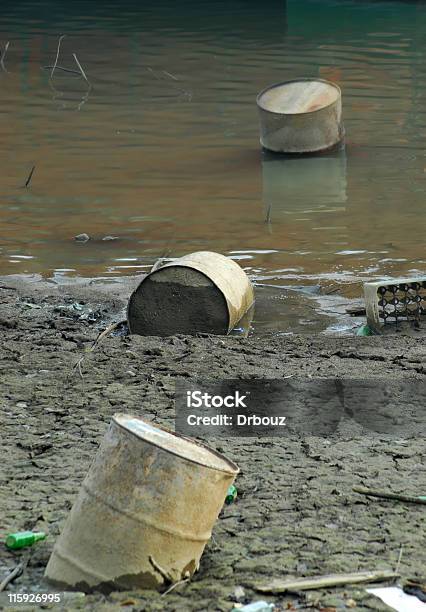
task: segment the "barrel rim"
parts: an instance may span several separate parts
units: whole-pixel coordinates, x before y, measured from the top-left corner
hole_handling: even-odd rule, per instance
[[[335,83],[326,79],[307,77],[292,79],[287,81],[277,82],[262,89],[258,94],[256,98],[256,103],[259,109],[266,113],[273,115],[284,117],[300,116],[305,115],[312,115],[329,108],[336,104],[337,100],[332,101],[331,103],[309,112],[289,113],[285,113],[271,110],[264,107],[260,101],[261,97],[268,91],[280,86],[286,85],[299,82],[320,82],[331,86],[338,91],[340,99],[342,95],[341,88]]]
[[[154,426],[173,436],[195,445],[201,447],[225,463],[229,465],[230,470],[223,469],[219,467],[210,466],[200,461],[186,457],[172,450],[139,435],[126,427],[118,421],[118,417],[137,419],[151,426],[153,425],[140,416],[122,412],[115,413],[112,417],[112,421],[119,427],[135,437],[139,440],[141,440],[175,456],[182,460],[202,466],[204,468],[212,470],[216,472],[221,472],[234,477],[239,473],[240,469],[234,462],[206,444],[195,439],[170,430],[156,423]]]

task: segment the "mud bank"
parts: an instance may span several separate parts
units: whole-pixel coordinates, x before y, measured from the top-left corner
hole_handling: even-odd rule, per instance
[[[41,578],[55,540],[112,414],[125,410],[173,428],[175,382],[181,378],[215,378],[309,376],[383,377],[391,380],[410,377],[426,381],[426,355],[424,340],[406,337],[369,338],[316,336],[252,337],[107,337],[81,364],[81,372],[74,365],[108,322],[121,319],[132,284],[62,286],[8,277],[0,281],[0,411],[2,438],[0,452],[1,533],[26,529],[46,530],[48,541],[33,547],[26,572],[9,587],[10,592],[48,590]],[[154,592],[117,592],[107,596],[95,594],[64,604],[63,609],[118,610],[124,606],[129,610],[229,610],[233,607],[235,586],[243,586],[246,600],[269,599],[285,609],[336,610],[354,606],[357,611],[389,609],[359,586],[267,597],[252,590],[255,585],[276,578],[395,567],[402,546],[400,572],[403,578],[423,579],[426,565],[424,506],[369,499],[351,492],[355,484],[425,495],[426,482],[425,441],[420,439],[371,438],[358,429],[349,429],[335,439],[313,438],[208,440],[210,444],[227,455],[242,468],[236,483],[240,494],[235,504],[224,508],[195,578],[164,597]],[[17,564],[23,553],[11,553],[0,545],[0,578]]]

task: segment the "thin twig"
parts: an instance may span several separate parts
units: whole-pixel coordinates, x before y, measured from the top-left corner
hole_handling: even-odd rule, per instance
[[[179,581],[173,584],[163,593],[162,593],[161,597],[163,597],[170,593],[172,591],[178,586],[183,584],[187,582],[189,582],[189,578],[185,578],[185,579]]]
[[[60,66],[56,66],[55,69],[57,70],[61,70],[65,72],[74,74],[78,75],[82,74],[80,72],[76,70],[70,69]],[[50,65],[48,66],[43,66],[42,69],[47,70],[52,70],[53,68],[54,67]]]
[[[98,335],[98,336],[91,347],[90,346],[89,352],[95,351],[94,350],[104,337],[105,337],[119,326],[125,322],[126,321],[120,321],[114,323],[110,325]]]
[[[21,575],[24,571],[29,561],[30,555],[30,551],[27,551],[21,559],[20,563],[6,576],[0,584],[0,592],[4,591],[8,585]]]
[[[81,364],[84,359],[84,356],[82,356],[78,361],[76,364],[76,365],[78,368],[80,376],[83,380],[84,376],[82,372]]]
[[[173,582],[168,572],[161,567],[155,560],[151,555],[149,557],[149,561],[154,569],[159,573],[161,574],[161,575],[167,583]]]
[[[149,273],[151,273],[163,266],[163,262],[167,259],[171,252],[170,248],[166,248],[163,252],[161,256],[155,261],[151,268]]]
[[[352,491],[368,496],[399,501],[411,503],[422,504],[426,504],[426,496],[411,496],[380,491],[375,490],[360,486],[354,486]]]
[[[271,211],[272,207],[271,203],[268,203],[266,215],[265,223],[270,224],[271,220]]]
[[[28,187],[30,183],[36,166],[34,164],[27,179],[25,183],[25,188],[27,188]]]
[[[179,81],[179,79],[175,76],[172,74],[168,72],[163,70],[163,73],[171,78],[176,81]]]
[[[73,53],[73,56],[76,63],[84,79],[85,79],[91,89],[92,86],[85,73],[76,55],[76,54]]]
[[[3,70],[6,71],[6,69],[4,65],[4,60],[10,44],[10,41],[6,41],[8,42],[5,44],[4,50],[1,56],[0,63]]]
[[[403,546],[401,545],[398,558],[396,567],[395,569],[395,573],[399,573],[400,566],[403,553]]]
[[[24,567],[22,563],[20,563],[8,574],[0,584],[0,592],[2,592],[8,585],[10,583],[15,579],[21,575],[24,569]]]
[[[59,56],[60,48],[62,40],[67,36],[65,35],[61,35],[58,41],[57,51],[55,60],[50,76],[50,80],[51,78],[52,80],[55,69],[56,69]]]
[[[74,370],[78,369],[81,378],[84,378],[81,367],[81,365],[88,353],[92,353],[101,341],[110,333],[119,326],[126,321],[120,321],[114,323],[110,325],[104,330],[99,334],[91,346],[86,350],[86,354],[79,358],[77,362],[74,365]]]
[[[154,71],[151,67],[147,67],[147,70],[150,71],[157,80],[161,80],[160,78]]]
[[[367,571],[345,574],[337,574],[321,576],[316,576],[291,580],[281,579],[277,579],[268,584],[253,585],[254,590],[266,593],[282,594],[291,591],[300,591],[325,588],[350,584],[357,584],[367,582],[376,582],[394,579],[398,577],[397,573],[391,570],[380,570],[376,571]]]

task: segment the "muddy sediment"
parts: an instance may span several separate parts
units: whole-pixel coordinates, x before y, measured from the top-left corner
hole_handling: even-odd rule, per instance
[[[400,336],[379,337],[275,336],[251,337],[146,337],[118,335],[106,337],[92,353],[85,351],[109,322],[122,319],[128,296],[138,281],[125,284],[60,286],[5,277],[0,281],[0,411],[2,439],[0,450],[1,533],[29,529],[47,531],[48,539],[32,548],[26,572],[8,587],[7,593],[49,590],[42,576],[55,541],[113,413],[126,411],[173,428],[175,382],[182,379],[283,378],[292,374],[302,376],[402,379],[426,380],[426,352],[423,339]],[[239,493],[236,503],[223,509],[194,579],[163,597],[152,591],[115,592],[109,595],[95,594],[63,603],[63,609],[118,610],[124,606],[130,610],[230,610],[236,600],[235,587],[244,587],[243,602],[266,598],[287,609],[337,610],[355,606],[356,610],[388,610],[360,585],[270,597],[256,592],[254,587],[271,579],[363,570],[395,568],[400,557],[399,570],[403,579],[423,579],[426,565],[424,506],[363,497],[351,491],[354,485],[425,495],[426,483],[425,439],[368,435],[359,428],[349,429],[336,438],[314,437],[208,439],[210,444],[242,468],[236,483]],[[23,554],[0,546],[0,579],[18,563]],[[83,355],[79,368],[74,366]]]

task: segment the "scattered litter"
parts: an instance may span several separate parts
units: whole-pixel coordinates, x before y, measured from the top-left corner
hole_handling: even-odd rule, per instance
[[[422,504],[426,504],[426,496],[412,496],[382,491],[378,491],[364,487],[360,486],[354,486],[352,491],[365,495],[386,499],[401,501],[411,503]]]
[[[367,571],[344,574],[333,574],[321,576],[316,576],[299,579],[289,580],[285,580],[277,579],[268,584],[255,585],[253,588],[258,591],[268,593],[284,593],[290,591],[301,591],[314,589],[318,589],[349,584],[354,584],[366,582],[377,582],[385,580],[390,580],[398,577],[398,574],[392,570],[379,570],[377,571]]]
[[[265,612],[272,611],[276,605],[263,601],[256,601],[241,607],[235,605],[231,612]]]
[[[374,333],[372,329],[367,325],[363,325],[357,330],[356,335],[359,336],[370,336],[374,335]]]
[[[236,499],[237,497],[237,490],[235,486],[231,485],[228,489],[227,494],[225,499],[225,503],[228,505],[232,504]]]
[[[117,240],[120,238],[117,236],[107,235],[102,238],[102,241],[112,241]]]
[[[402,322],[406,322],[415,328],[419,328],[426,311],[426,278],[421,277],[417,278],[393,279],[364,283],[364,293],[366,306],[367,322],[370,327],[380,332],[384,326],[391,324],[397,325]]]
[[[400,587],[387,587],[385,588],[377,588],[367,589],[367,592],[382,600],[387,605],[399,612],[426,612],[426,604],[421,602],[417,597],[406,594]]]
[[[86,233],[82,233],[75,236],[74,239],[75,240],[78,242],[86,242],[90,240],[90,236]]]
[[[5,543],[6,547],[13,550],[20,549],[28,546],[32,546],[35,542],[45,540],[47,535],[43,532],[23,531],[9,534],[6,538]]]

